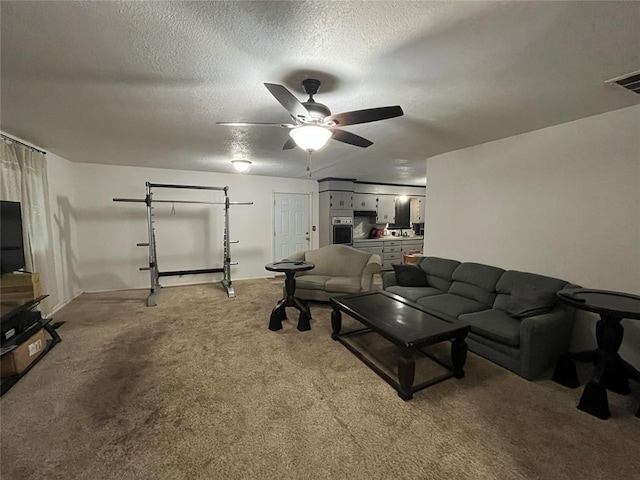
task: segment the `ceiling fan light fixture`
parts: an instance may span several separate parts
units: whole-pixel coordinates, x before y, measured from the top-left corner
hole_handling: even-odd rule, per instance
[[[324,147],[332,135],[332,132],[326,128],[316,125],[304,125],[290,130],[290,136],[301,149],[308,151],[316,151]]]
[[[249,168],[252,163],[251,161],[245,160],[232,160],[231,162],[233,165],[236,171],[241,172],[246,172]]]

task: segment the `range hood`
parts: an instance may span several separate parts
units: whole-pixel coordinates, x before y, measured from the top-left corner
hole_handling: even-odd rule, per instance
[[[354,217],[358,216],[363,217],[377,217],[377,212],[375,211],[361,210],[354,210]]]

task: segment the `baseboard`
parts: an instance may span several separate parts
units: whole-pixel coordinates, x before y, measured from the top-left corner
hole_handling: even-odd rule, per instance
[[[50,318],[67,305],[82,294],[83,292],[79,292],[69,299],[54,306],[49,314],[44,317],[46,318]]]
[[[111,289],[88,290],[81,293],[102,293],[122,291],[137,290],[150,290],[149,285],[144,287],[117,288]],[[168,288],[188,286],[208,284],[214,284],[221,283],[223,280],[218,280],[214,281],[209,281],[191,282],[172,285],[163,285],[163,288]],[[267,275],[254,277],[236,278],[232,279],[232,283],[235,282],[247,280],[272,279],[276,277],[276,275],[270,274],[265,274]]]

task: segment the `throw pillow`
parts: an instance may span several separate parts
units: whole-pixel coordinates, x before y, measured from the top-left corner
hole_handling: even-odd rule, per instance
[[[524,284],[518,284],[513,287],[506,311],[513,318],[521,319],[549,312],[554,306],[556,302],[556,297],[555,292],[541,289],[532,285]]]
[[[396,279],[399,286],[408,287],[427,287],[428,285],[426,274],[418,265],[412,264],[393,264],[392,266],[395,272]]]

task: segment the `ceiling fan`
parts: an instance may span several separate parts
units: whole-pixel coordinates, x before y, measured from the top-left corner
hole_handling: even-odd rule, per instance
[[[404,112],[400,106],[391,106],[375,108],[332,114],[327,106],[316,102],[313,97],[318,91],[321,85],[319,80],[310,78],[302,81],[302,87],[309,96],[307,101],[301,102],[286,88],[282,85],[270,83],[264,83],[266,88],[289,113],[294,123],[289,124],[250,122],[217,122],[218,125],[235,126],[273,126],[290,129],[290,137],[284,145],[283,150],[291,149],[297,146],[309,152],[317,151],[324,146],[330,138],[348,144],[365,148],[374,143],[360,136],[338,128],[346,126],[371,122],[402,116]]]

